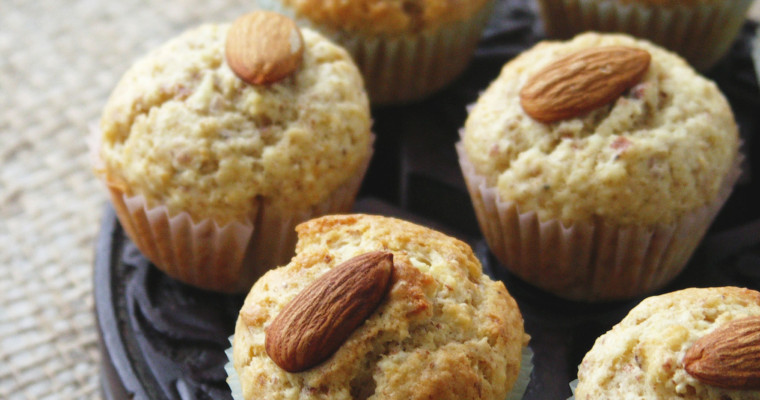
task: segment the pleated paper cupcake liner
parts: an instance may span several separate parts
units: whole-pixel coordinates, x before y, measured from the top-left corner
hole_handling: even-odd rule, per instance
[[[353,176],[333,191],[327,198],[305,209],[297,210],[284,210],[271,204],[265,199],[255,199],[250,216],[246,221],[235,221],[222,225],[210,218],[194,221],[186,211],[172,215],[165,205],[150,206],[142,195],[127,195],[123,188],[108,181],[104,174],[97,172],[101,163],[93,150],[95,174],[104,182],[120,223],[129,237],[145,257],[166,274],[184,283],[204,289],[230,293],[246,293],[258,277],[270,269],[288,262],[294,253],[297,236],[295,226],[309,219],[324,215],[350,212],[371,158],[371,153]],[[91,148],[98,149],[97,138],[91,141]],[[93,136],[98,137],[99,133],[94,131]]]
[[[533,368],[533,352],[528,345],[522,348],[520,369],[516,380],[511,390],[507,395],[506,400],[519,400],[523,398],[528,386]],[[234,367],[233,350],[232,346],[224,351],[228,360],[224,367],[227,374],[227,383],[231,390],[233,400],[245,400],[243,395],[241,382],[238,373]],[[234,335],[229,337],[229,341],[231,345],[233,344]]]
[[[624,32],[656,43],[678,53],[688,60],[696,69],[704,71],[714,65],[729,49],[745,21],[747,11],[753,0],[712,1],[689,5],[664,5],[642,4],[617,0],[538,0],[546,34],[555,38],[568,39],[577,34],[587,31],[612,32]]]
[[[239,375],[234,367],[233,345],[234,341],[234,334],[228,338],[231,346],[224,351],[227,358],[224,368],[227,374],[226,382],[230,388],[233,400],[245,400],[242,391],[242,385],[240,381]]]
[[[373,105],[384,104],[398,104],[420,100],[444,87],[464,71],[471,59],[483,31],[491,15],[495,0],[489,1],[474,15],[469,19],[448,24],[434,30],[427,30],[417,33],[394,35],[380,35],[371,36],[341,31],[317,24],[299,15],[292,9],[285,6],[278,0],[259,0],[260,8],[285,14],[296,20],[299,25],[317,30],[345,48],[352,56],[362,73],[366,87]]]
[[[569,384],[572,394],[573,395],[566,400],[573,400],[575,399],[574,395],[579,381],[580,380],[576,379],[572,381]]]
[[[533,359],[534,353],[529,346],[524,346],[522,350],[520,369],[516,380],[511,390],[507,395],[506,400],[521,400],[524,396],[531,379],[531,374],[534,368]]]
[[[521,211],[516,203],[502,200],[496,187],[487,185],[486,178],[476,173],[460,142],[456,145],[460,164],[481,230],[491,251],[504,267],[527,282],[563,298],[586,302],[628,299],[649,293],[667,284],[681,272],[720,209],[727,199],[739,175],[740,156],[724,180],[715,200],[681,217],[673,224],[659,224],[651,226],[617,226],[601,218],[566,226],[556,219],[541,221],[534,211]]]

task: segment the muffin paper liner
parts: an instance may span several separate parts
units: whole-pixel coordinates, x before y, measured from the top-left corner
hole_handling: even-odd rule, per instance
[[[532,360],[534,354],[528,345],[522,348],[520,370],[511,391],[507,395],[506,400],[519,400],[523,398],[528,386],[533,368],[533,364]],[[241,383],[237,372],[234,367],[233,350],[232,346],[234,335],[228,337],[231,346],[225,350],[225,354],[228,360],[224,367],[227,374],[227,383],[231,390],[233,400],[245,400],[243,396]]]
[[[745,20],[747,10],[753,0],[713,1],[690,5],[650,5],[631,2],[624,4],[618,0],[538,0],[545,29],[550,37],[567,39],[577,34],[587,31],[614,32],[623,32],[652,41],[682,55],[697,69],[704,71],[712,66],[725,54],[732,44]]]
[[[243,396],[242,387],[238,374],[234,366],[233,348],[232,346],[234,342],[234,334],[228,338],[231,346],[224,351],[228,361],[225,363],[224,368],[227,374],[227,378],[226,381],[231,390],[231,393],[233,400],[245,400]]]
[[[534,211],[522,212],[516,203],[501,201],[497,188],[488,185],[485,176],[477,175],[460,142],[456,145],[460,164],[481,230],[491,251],[504,267],[527,282],[563,298],[586,302],[626,299],[649,293],[667,284],[683,269],[721,207],[728,198],[740,172],[739,166],[742,156],[738,157],[724,180],[714,201],[680,217],[675,223],[649,226],[615,226],[601,219],[564,226],[557,218],[541,222]]]
[[[437,29],[408,34],[392,35],[379,34],[374,36],[352,33],[317,24],[302,16],[296,14],[295,10],[282,4],[280,0],[260,0],[258,4],[261,8],[281,13],[295,19],[299,25],[315,29],[341,45],[351,54],[362,73],[366,87],[373,105],[384,104],[396,104],[419,100],[443,87],[452,81],[467,67],[485,27],[491,15],[495,0],[490,0],[471,18],[445,25]]]
[[[172,216],[165,205],[150,206],[142,195],[128,196],[123,189],[108,180],[102,172],[102,162],[98,157],[100,131],[93,129],[90,140],[91,158],[96,174],[105,184],[120,223],[129,237],[145,257],[166,274],[184,283],[204,289],[230,293],[246,293],[258,277],[273,267],[287,263],[294,253],[297,236],[295,226],[313,217],[350,211],[371,158],[371,152],[356,174],[337,188],[324,200],[303,210],[282,210],[261,199],[256,199],[250,218],[246,221],[235,221],[222,226],[210,218],[195,222],[186,211]]]
[[[569,383],[570,388],[573,395],[566,400],[573,400],[575,399],[574,395],[579,381],[577,378]]]
[[[522,350],[520,369],[516,380],[511,390],[507,395],[506,400],[519,400],[523,398],[527,389],[533,369],[533,358],[534,354],[532,350],[529,346],[524,346]]]

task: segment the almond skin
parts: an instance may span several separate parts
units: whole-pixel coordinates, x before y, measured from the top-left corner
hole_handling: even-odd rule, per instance
[[[225,54],[228,65],[237,76],[248,83],[258,85],[264,85],[277,82],[292,74],[301,65],[304,49],[304,42],[300,31],[294,21],[280,14],[263,11],[257,11],[243,16],[234,21],[228,32],[225,47]]]
[[[727,389],[746,390],[760,390],[760,316],[754,316],[731,321],[699,339],[686,352],[683,362],[686,371],[703,383]]]
[[[618,98],[621,94],[641,81],[650,64],[651,56],[647,51],[635,48],[622,46],[608,46],[581,50],[557,60],[532,75],[520,91],[520,100],[523,110],[534,119],[546,123],[550,123],[583,115]]]
[[[393,266],[393,256],[391,252],[376,251],[357,256],[335,267],[314,281],[289,302],[266,329],[265,346],[267,354],[279,366],[289,372],[300,372],[315,366],[329,358],[358,327],[372,314],[389,290]]]

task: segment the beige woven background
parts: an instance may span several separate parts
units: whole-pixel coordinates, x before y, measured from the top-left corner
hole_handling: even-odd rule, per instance
[[[89,169],[85,139],[89,125],[96,120],[109,92],[120,76],[136,57],[190,26],[206,21],[228,20],[254,7],[255,0],[168,0],[158,1],[118,0],[0,0],[0,399],[81,399],[100,398],[97,335],[93,316],[92,269],[94,245],[105,196]],[[756,0],[753,17],[760,17],[760,0]]]
[[[101,397],[98,376],[100,370],[93,313],[92,268],[95,238],[106,197],[89,170],[85,138],[89,124],[95,122],[110,91],[120,76],[136,57],[190,26],[205,21],[229,20],[254,6],[256,1],[221,0],[217,1],[183,0],[144,1],[132,0],[0,0],[0,399],[88,399]]]

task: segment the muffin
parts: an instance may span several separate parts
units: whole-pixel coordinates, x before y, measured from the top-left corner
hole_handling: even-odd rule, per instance
[[[721,400],[728,399],[739,400],[760,399],[760,373],[758,369],[760,354],[757,344],[760,339],[760,293],[752,290],[730,287],[687,289],[645,299],[637,306],[617,325],[597,339],[593,347],[585,356],[579,368],[578,383],[575,393],[575,400],[596,399],[710,399]],[[749,381],[742,382],[734,378],[746,372],[749,366]],[[755,343],[741,344],[743,339],[751,339]],[[734,356],[739,351],[745,351],[744,356]]]
[[[748,9],[753,0],[542,0],[538,0],[546,34],[553,38],[569,39],[575,35],[587,31],[612,32],[620,32],[647,39],[682,55],[698,70],[707,70],[719,60],[730,48],[745,20]]]
[[[246,298],[236,325],[232,348],[235,379],[240,379],[244,399],[280,399],[292,396],[304,399],[482,399],[503,400],[515,383],[521,366],[521,350],[528,342],[519,309],[501,282],[495,282],[482,273],[481,267],[468,245],[438,232],[408,222],[386,217],[363,215],[324,216],[297,226],[299,237],[295,256],[288,265],[269,271],[257,281]],[[299,332],[309,331],[302,326],[283,330],[277,321],[297,307],[299,297],[316,285],[334,289],[341,284],[317,284],[346,265],[373,257],[382,253],[392,265],[384,297],[326,359],[298,372],[288,372],[277,361],[282,344],[272,352],[269,343],[307,343]],[[363,279],[367,275],[357,266],[352,279]],[[318,313],[315,321],[331,320],[330,316]],[[306,346],[308,354],[319,352],[319,346]],[[344,292],[332,293],[328,295],[343,299]],[[344,310],[342,306],[333,308],[336,312]],[[309,294],[308,299],[321,297]],[[344,280],[328,279],[331,283]]]
[[[471,0],[467,1],[423,0],[416,1],[380,0],[329,1],[315,0],[263,0],[258,2],[263,9],[270,9],[296,18],[299,23],[316,29],[347,48],[362,71],[372,104],[396,104],[419,100],[442,88],[462,72],[468,64],[492,11],[495,0]]]
[[[168,275],[194,286],[224,292],[245,292],[265,270],[291,259],[296,241],[295,226],[311,217],[350,210],[371,156],[373,139],[368,101],[360,73],[346,51],[309,29],[298,30],[293,22],[280,14],[257,12],[230,24],[207,24],[185,32],[136,62],[125,74],[107,101],[94,142],[95,173],[106,185],[122,226],[143,254]],[[271,47],[264,52],[246,50],[262,43]],[[228,32],[234,28],[243,33],[228,41]],[[278,45],[281,49],[282,59],[274,59]],[[285,42],[272,35],[283,32]],[[230,61],[236,63],[238,71],[230,69]],[[248,82],[260,78],[258,85]]]
[[[494,255],[509,270],[530,283],[563,298],[585,301],[624,299],[642,295],[663,286],[681,271],[728,195],[738,175],[738,130],[728,103],[714,83],[698,75],[681,58],[650,43],[623,35],[586,33],[568,42],[542,42],[505,65],[500,74],[472,107],[462,132],[458,149],[460,162],[482,231]]]

